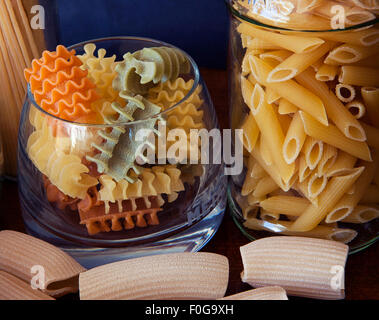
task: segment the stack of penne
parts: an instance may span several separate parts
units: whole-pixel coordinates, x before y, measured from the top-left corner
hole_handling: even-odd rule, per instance
[[[241,194],[244,199],[243,209],[246,228],[278,232],[282,234],[307,236],[335,240],[347,243],[353,240],[358,233],[352,229],[339,227],[338,222],[353,224],[371,221],[379,216],[379,153],[379,30],[374,23],[368,27],[348,31],[316,32],[281,31],[261,28],[245,21],[235,19],[235,27],[242,41],[244,55],[241,65],[240,85],[243,99],[248,111],[239,128],[243,129],[243,142],[245,150],[247,170]],[[324,5],[334,1],[312,1],[320,4],[309,11],[309,15],[316,19],[320,17],[319,11],[325,11]]]

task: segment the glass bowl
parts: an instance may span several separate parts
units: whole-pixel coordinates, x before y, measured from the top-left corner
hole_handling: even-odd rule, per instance
[[[379,114],[373,112],[379,104],[377,79],[370,83],[369,74],[378,74],[377,54],[378,38],[378,8],[365,8],[364,1],[353,1],[362,7],[354,7],[351,0],[335,2],[268,0],[225,0],[230,13],[229,70],[230,123],[231,129],[244,129],[244,171],[239,175],[230,177],[228,191],[229,208],[234,221],[243,234],[250,240],[276,235],[292,235],[324,238],[348,243],[351,254],[364,249],[379,239],[379,225],[378,212],[379,194],[375,150],[379,147],[374,141],[379,131]],[[329,124],[340,138],[354,146],[350,149],[331,139],[330,129],[323,137],[318,133],[328,127],[315,120],[314,107],[307,108],[307,98],[299,98],[304,93],[322,101]],[[366,168],[350,189],[333,198],[328,198],[326,190],[338,191],[339,187],[327,188],[349,171],[360,166]],[[337,170],[337,161],[343,152],[355,153],[358,144],[374,157],[373,163],[369,156],[358,155],[354,163],[346,167],[347,171]],[[254,116],[256,100],[251,98],[263,92],[267,110],[271,110],[270,120]],[[294,149],[291,136],[295,133],[296,118],[301,119],[306,141],[301,139]],[[307,51],[294,46],[313,40],[323,44],[324,48]],[[362,80],[347,79],[346,74],[356,67],[362,71]],[[350,123],[352,128],[360,129],[343,134],[343,126]],[[317,130],[310,130],[308,119],[317,124]],[[258,78],[262,69],[267,71],[267,79]],[[332,13],[345,12],[344,16],[338,20]],[[354,135],[359,132],[365,132],[367,140]],[[319,152],[312,164],[312,152],[316,156],[318,147],[326,153]],[[311,212],[318,216],[311,222]],[[290,179],[286,175],[291,169],[293,173]],[[299,71],[292,74],[291,66]],[[292,151],[296,157],[288,157]],[[323,212],[315,210],[319,205]],[[284,156],[284,145],[288,153]],[[302,219],[303,212],[308,218]],[[338,24],[345,21],[344,27]],[[342,119],[349,119],[345,124]]]
[[[226,179],[222,164],[203,164],[200,155],[197,162],[189,163],[186,159],[193,150],[169,155],[169,141],[165,147],[164,133],[169,134],[169,129],[206,129],[219,128],[214,108],[206,86],[193,59],[181,50],[189,63],[190,71],[182,76],[181,82],[167,82],[151,88],[146,99],[161,107],[160,112],[144,116],[141,112],[137,121],[105,124],[83,124],[60,119],[44,111],[35,101],[29,88],[22,112],[18,144],[19,192],[24,222],[27,232],[62,248],[75,258],[86,268],[123,259],[162,253],[200,250],[216,232],[222,220],[226,204]],[[90,42],[107,51],[107,56],[117,55],[116,61],[122,60],[123,54],[147,48],[164,46],[175,48],[169,44],[146,38],[116,37],[92,40],[74,45],[68,49],[75,49],[77,55],[84,54],[84,46]],[[119,137],[108,163],[109,167],[100,173],[98,155],[115,131]],[[162,141],[164,151],[168,150],[168,158],[156,157],[162,145],[156,144]],[[138,136],[140,129],[148,129],[149,136]],[[163,89],[169,95],[160,99],[159,95]],[[154,157],[146,164],[150,149]],[[118,172],[126,172],[126,176],[119,179]],[[106,174],[112,170],[114,175]],[[176,99],[170,100],[176,93]]]

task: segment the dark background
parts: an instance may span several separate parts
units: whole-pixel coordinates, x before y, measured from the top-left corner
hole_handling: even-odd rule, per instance
[[[200,67],[217,68],[225,69],[226,65],[226,57],[228,37],[228,13],[224,0],[43,0],[39,2],[44,6],[47,13],[47,26],[50,51],[58,43],[68,46],[79,42],[96,38],[112,36],[138,36],[152,38],[170,43],[179,47],[191,55]],[[50,24],[55,24],[56,32],[51,32],[52,28],[48,28]]]

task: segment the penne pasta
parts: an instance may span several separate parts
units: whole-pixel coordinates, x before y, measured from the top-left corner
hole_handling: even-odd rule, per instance
[[[278,300],[288,300],[288,298],[284,289],[280,287],[275,286],[272,286],[268,287],[264,287],[250,290],[240,293],[219,299],[220,300],[247,300],[245,301],[252,300],[250,301],[259,300],[271,301]]]
[[[349,44],[343,44],[330,52],[326,58],[324,62],[327,64],[334,65],[348,64],[355,63],[378,53],[379,51],[379,46],[377,43],[374,47],[372,46],[368,47],[360,46]]]
[[[279,236],[260,239],[250,243],[240,248],[244,270],[241,275],[242,281],[247,283],[254,287],[260,287],[276,285],[282,287],[290,295],[321,299],[344,299],[343,278],[341,280],[341,286],[332,287],[331,282],[334,275],[331,270],[337,266],[344,270],[348,252],[348,246],[334,241],[325,240],[300,237],[287,237]]]
[[[374,175],[378,167],[378,157],[374,156],[373,162],[367,162],[362,164],[365,168],[364,172],[360,176],[357,180],[355,184],[355,189],[353,194],[346,194],[339,200],[334,209],[331,210],[327,215],[325,221],[329,223],[337,222],[342,220],[350,214],[358,204],[364,196],[365,192],[370,185],[373,180]]]
[[[324,43],[324,40],[318,38],[295,36],[285,35],[268,31],[251,26],[246,23],[242,23],[237,27],[237,31],[243,34],[266,41],[274,45],[296,53],[301,53],[310,52],[314,50]]]
[[[298,108],[290,102],[287,100],[283,98],[281,98],[279,102],[278,113],[283,115],[295,113],[298,111]]]
[[[342,222],[351,223],[362,223],[360,224],[366,223],[378,218],[379,216],[379,207],[377,206],[356,206],[354,210],[351,213],[351,214],[346,217],[342,220],[341,219]]]
[[[319,205],[319,201],[318,197],[313,197],[309,194],[309,190],[308,186],[309,184],[309,180],[311,177],[310,175],[307,179],[300,183],[300,182],[297,183],[295,187],[295,190],[299,193],[315,206],[317,207]]]
[[[367,87],[379,87],[379,69],[375,69],[371,68],[354,66],[341,66],[341,72],[339,78],[339,82],[346,84]]]
[[[311,91],[319,97],[320,97],[324,104],[328,116],[342,133],[348,138],[358,141],[365,141],[366,139],[365,133],[359,122],[351,114],[338,99],[335,94],[329,90],[328,86],[324,83],[316,80],[314,73],[310,68],[295,78],[297,81],[306,88]]]
[[[344,151],[356,157],[366,161],[371,161],[371,154],[367,144],[365,142],[355,141],[348,138],[341,133],[338,128],[330,124],[329,126],[325,126],[320,123],[305,113],[300,111],[301,116],[306,134],[314,138]]]
[[[261,132],[264,142],[260,147],[267,147],[270,152],[272,160],[275,164],[284,183],[288,183],[294,174],[295,166],[287,164],[284,159],[281,152],[284,141],[284,135],[279,121],[273,107],[266,102],[264,91],[258,84],[256,84],[252,93],[249,106],[254,117]]]
[[[278,50],[274,51],[268,51],[264,52],[259,55],[260,59],[271,65],[277,65],[282,62],[290,56],[292,55],[292,52],[287,50]]]
[[[334,47],[334,42],[327,42],[322,45],[316,49],[312,51],[307,53],[293,54],[273,69],[269,74],[266,80],[268,83],[275,82],[281,82],[286,81],[292,79],[296,76],[301,73],[309,67],[316,62]]]
[[[257,50],[276,50],[281,49],[281,47],[276,45],[271,44],[271,43],[266,41],[262,39],[257,38],[253,38],[249,36],[247,36],[247,40],[246,44],[247,48]]]
[[[365,105],[360,101],[356,100],[347,104],[346,107],[349,111],[356,119],[360,119],[366,114],[366,110]]]
[[[261,135],[260,138],[260,151],[262,158],[268,166],[269,165],[274,165],[273,160],[269,146],[265,141],[263,135]]]
[[[315,36],[331,41],[340,42],[360,46],[373,46],[379,42],[379,30],[374,28],[352,32],[320,32],[322,33],[317,32],[311,35]]]
[[[298,107],[298,108],[307,112],[323,124],[327,125],[328,121],[324,105],[320,98],[315,95],[310,91],[301,86],[292,80],[279,83],[268,83],[266,80],[269,74],[273,69],[268,64],[256,57],[251,57],[250,60],[251,72],[259,83],[268,87],[272,87],[272,89],[276,91],[284,98]]]
[[[336,78],[338,71],[338,67],[336,66],[324,64],[317,70],[315,77],[318,81],[324,81],[322,82],[332,81]]]
[[[271,88],[267,88],[266,91],[266,98],[268,103],[271,104],[275,103],[277,101],[281,98],[279,94]]]
[[[316,227],[326,216],[344,195],[351,187],[360,176],[364,170],[364,167],[357,168],[351,169],[349,173],[343,176],[339,176],[331,178],[328,183],[326,187],[319,197],[319,206],[310,205],[306,211],[296,220],[290,228],[290,231],[309,231]]]
[[[257,205],[266,198],[264,197],[260,197],[258,198],[253,195],[253,193],[252,193],[250,194],[249,194],[247,199],[249,206],[253,206],[256,210],[258,208]]]
[[[263,168],[257,163],[255,163],[252,170],[251,174],[253,178],[259,179],[264,177],[268,175],[267,174]]]
[[[291,122],[290,126],[287,132],[283,145],[283,149],[282,153],[285,160],[288,164],[294,163],[298,157],[301,151],[306,140],[306,136],[301,118],[299,113],[296,113],[293,118]]]
[[[307,179],[312,172],[312,171],[308,166],[305,157],[305,155],[300,155],[299,162],[299,182],[301,183]]]
[[[334,147],[327,144],[325,144],[324,147],[323,153],[318,165],[317,170],[318,176],[322,176],[326,174],[336,161],[338,156],[338,150]]]
[[[246,117],[241,128],[243,131],[243,144],[247,151],[250,152],[254,147],[259,136],[259,129],[253,116],[250,112]]]
[[[164,254],[121,261],[97,267],[85,272],[81,273],[79,278],[80,300],[157,300],[180,299],[217,299],[223,297],[227,288],[229,272],[228,261],[226,257],[210,253],[199,252],[193,253]],[[150,269],[145,266],[152,266]]]
[[[300,197],[290,196],[286,196],[274,196],[266,199],[261,202],[260,205],[265,211],[270,212],[274,214],[280,214],[292,216],[300,216],[307,208],[311,203],[307,199]]]
[[[345,152],[341,151],[339,151],[335,162],[331,167],[326,173],[327,177],[342,175],[344,174],[354,167],[357,160],[356,157],[352,156],[349,154]]]
[[[308,136],[305,141],[304,145],[301,151],[304,153],[306,163],[310,170],[314,170],[317,166],[321,159],[322,158],[324,145],[322,141],[318,140],[315,139],[309,136]],[[300,119],[301,121],[301,118],[299,114]]]
[[[337,84],[335,90],[337,98],[343,102],[346,103],[353,101],[356,96],[356,92],[354,87],[350,85],[346,84]]]
[[[367,113],[371,123],[373,125],[376,127],[379,127],[379,88],[371,87],[364,87],[362,88],[361,89],[361,94],[366,107]]]
[[[55,299],[37,289],[33,289],[30,284],[25,282],[18,278],[6,272],[0,270],[0,300],[34,300],[53,300]]]
[[[328,181],[328,179],[325,175],[321,176],[320,176],[316,173],[312,175],[311,175],[308,180],[308,194],[310,198],[316,198],[322,193],[326,186]]]
[[[253,196],[257,198],[261,198],[274,191],[278,189],[279,187],[271,177],[267,176],[258,181],[257,185],[253,193]]]

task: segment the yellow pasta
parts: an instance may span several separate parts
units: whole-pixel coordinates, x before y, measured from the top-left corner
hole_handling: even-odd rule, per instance
[[[371,87],[363,87],[361,90],[361,94],[365,104],[367,113],[371,123],[372,124],[376,127],[379,127],[379,88]]]
[[[324,62],[327,64],[335,65],[348,64],[355,63],[376,54],[379,52],[379,44],[372,46],[368,47],[360,46],[349,44],[343,44],[330,52],[326,58]]]
[[[366,139],[365,133],[360,124],[344,106],[335,95],[331,92],[326,84],[322,82],[316,80],[314,73],[310,68],[295,78],[298,82],[306,88],[308,89],[321,98],[325,106],[328,117],[332,120],[339,130],[347,137],[354,140],[361,141],[365,141]]]
[[[258,82],[259,82],[263,85],[270,87],[277,92],[284,98],[298,107],[298,108],[307,112],[323,124],[327,125],[328,121],[324,105],[321,99],[308,90],[296,83],[295,81],[291,80],[279,83],[268,83],[266,80],[269,74],[273,69],[268,64],[256,57],[250,57],[250,64],[252,73]]]
[[[334,80],[337,75],[338,71],[338,67],[336,66],[329,65],[325,64],[323,64],[317,71],[315,76],[318,81],[322,81],[325,82]]]
[[[275,285],[283,287],[289,295],[294,295],[322,299],[343,299],[344,295],[343,282],[341,287],[333,288],[331,285],[331,280],[334,274],[330,272],[332,267],[338,266],[343,269],[347,260],[348,248],[346,245],[333,241],[300,237],[269,237],[252,242],[240,248],[244,270],[241,275],[242,281],[248,283],[254,287],[261,287]]]
[[[324,144],[324,148],[322,156],[318,164],[317,170],[318,176],[322,176],[326,174],[329,170],[335,163],[337,159],[338,155],[338,150],[334,147],[327,144]]]
[[[268,103],[271,104],[275,103],[276,102],[281,98],[279,94],[277,92],[270,88],[267,88],[266,91],[266,98]]]
[[[379,216],[379,207],[377,206],[364,206],[358,205],[360,206],[356,206],[354,210],[346,217],[342,220],[341,219],[342,222],[353,223],[366,223],[378,218]]]
[[[256,38],[251,38],[250,36],[246,36],[246,47],[250,49],[257,50],[267,50],[280,49],[280,47],[276,45],[271,44],[271,43],[266,41],[262,39]]]
[[[323,154],[323,150],[324,146],[323,142],[312,137],[308,136],[305,141],[304,145],[301,151],[304,153],[307,166],[312,170],[314,170],[317,166],[320,161]],[[301,116],[300,119],[301,121]]]
[[[247,151],[250,152],[254,147],[256,143],[260,133],[259,128],[252,113],[249,113],[246,117],[243,124],[242,124],[241,128],[243,131],[243,144]]]
[[[285,50],[277,50],[273,51],[267,51],[260,54],[259,55],[260,59],[270,64],[271,65],[275,65],[275,66],[282,62],[286,59],[292,55],[291,51]]]
[[[336,222],[341,220],[348,216],[362,199],[367,189],[370,185],[373,180],[374,175],[378,167],[379,158],[375,154],[373,162],[366,162],[362,163],[365,169],[364,171],[357,180],[355,184],[355,189],[353,194],[346,194],[339,200],[334,209],[330,211],[326,217],[325,221],[328,223]]]
[[[371,161],[371,154],[367,144],[365,142],[355,141],[348,138],[341,133],[338,128],[330,124],[329,126],[325,126],[320,123],[304,112],[300,112],[306,134],[314,138],[344,151],[356,157],[367,161]]]
[[[311,203],[306,199],[301,197],[289,196],[274,196],[268,198],[264,200],[260,203],[260,207],[261,207],[268,212],[292,216],[300,216],[307,208]]]
[[[286,162],[289,164],[293,163],[298,157],[306,139],[306,133],[305,135],[303,124],[299,113],[296,113],[293,118],[290,126],[287,132],[283,145],[283,156]]]
[[[346,84],[341,84],[341,83],[336,85],[336,90],[335,88],[336,95],[338,98],[340,100],[345,103],[347,103],[353,101],[356,96],[356,91],[354,87],[350,85]]]
[[[379,41],[379,30],[374,28],[352,32],[317,32],[313,35],[323,38],[327,40],[340,42],[360,46],[371,46],[377,44]]]
[[[334,46],[334,42],[327,42],[322,45],[316,49],[312,51],[307,53],[293,54],[273,69],[269,74],[266,81],[270,83],[271,82],[281,82],[286,81],[292,79],[317,61],[329,51]]]
[[[308,180],[308,194],[310,198],[316,198],[320,195],[327,185],[328,179],[325,175],[321,176],[320,176],[316,173],[312,175],[311,175]]]
[[[304,37],[298,36],[293,36],[285,35],[264,30],[253,27],[245,23],[241,23],[237,28],[237,32],[261,39],[285,49],[297,53],[301,53],[310,52],[314,50],[325,42],[325,41],[319,38]]]
[[[273,161],[277,167],[281,177],[285,183],[288,183],[294,173],[295,167],[296,166],[287,164],[285,161],[281,151],[284,143],[284,135],[280,123],[272,106],[266,103],[264,91],[258,84],[256,84],[252,93],[249,106],[255,118],[264,140],[265,146],[267,146],[270,151]]]
[[[283,98],[281,98],[279,102],[279,106],[278,111],[279,114],[289,114],[296,113],[298,110],[298,108],[290,102],[287,100]]]
[[[255,189],[253,193],[253,196],[257,198],[259,198],[263,197],[279,188],[275,181],[270,177],[268,176],[259,180]]]
[[[379,87],[379,69],[375,69],[371,68],[354,66],[341,66],[341,72],[339,77],[339,81],[344,84],[346,84],[367,87]]]
[[[362,122],[361,124],[365,131],[367,136],[367,144],[371,147],[375,148],[375,149],[379,150],[379,128],[374,127]]]
[[[308,167],[306,159],[304,154],[301,154],[299,158],[299,182],[301,183],[309,177],[313,170],[312,170]]]
[[[309,12],[318,7],[324,3],[324,0],[297,0],[297,5],[296,12],[300,13],[304,13]]]
[[[306,211],[296,220],[290,228],[291,231],[307,231],[311,230],[319,224],[342,197],[351,187],[359,177],[364,170],[364,166],[350,170],[346,175],[334,177],[330,179],[326,187],[319,197],[319,206],[310,205]]]
[[[321,239],[337,241],[343,243],[349,243],[357,236],[357,232],[355,230],[344,228],[339,228],[331,224],[325,225],[319,225],[313,229],[309,231],[305,232],[300,232],[290,231],[291,222],[282,220],[269,222],[258,219],[254,217],[248,217],[244,224],[245,227],[253,230],[257,230],[274,231],[280,235],[293,236],[298,236]],[[297,218],[293,216],[288,217],[296,219]]]
[[[366,113],[366,108],[364,104],[360,101],[358,100],[354,100],[346,105],[346,107],[353,116],[357,119],[361,119]]]
[[[335,162],[326,172],[326,173],[328,177],[335,176],[343,174],[349,170],[353,168],[357,160],[357,158],[347,153],[342,151],[338,151],[338,154]]]

